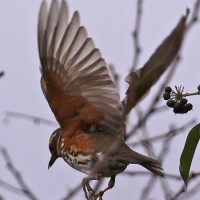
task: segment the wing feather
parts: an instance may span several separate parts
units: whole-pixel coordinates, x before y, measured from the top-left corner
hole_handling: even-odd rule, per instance
[[[112,134],[117,134],[123,137],[124,123],[122,115],[122,107],[119,96],[118,91],[109,74],[106,62],[102,57],[100,51],[96,48],[92,39],[88,37],[85,27],[80,26],[80,18],[78,12],[75,11],[70,22],[68,22],[68,8],[66,2],[63,0],[60,6],[57,0],[52,0],[49,12],[45,1],[42,2],[40,9],[38,25],[38,39],[39,53],[42,67],[41,68],[42,73],[41,86],[44,94],[60,126],[67,126],[67,124],[73,117],[82,119],[86,123],[95,123],[98,129],[105,131]]]

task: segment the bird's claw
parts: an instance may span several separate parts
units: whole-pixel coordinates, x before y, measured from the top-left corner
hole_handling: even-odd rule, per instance
[[[94,191],[89,184],[89,183],[89,182],[85,184],[87,185],[85,185],[87,189],[87,191],[88,191],[90,195],[94,195]]]
[[[88,180],[86,183],[86,180],[83,184],[83,190],[85,194],[85,196],[87,200],[91,200],[91,198],[89,198],[95,196],[94,191],[89,184]],[[89,193],[89,197],[88,195]]]
[[[89,184],[90,183],[86,184],[85,185],[83,188],[85,195],[86,199],[89,200],[95,200],[100,199],[98,200],[103,200],[102,195],[103,197],[104,191],[100,191],[96,193],[94,193],[94,191]],[[89,193],[89,197],[88,195]]]
[[[99,198],[99,200],[103,200],[103,198],[102,198],[104,194],[104,191],[100,191],[94,195],[94,196],[97,198],[93,200],[95,200]]]
[[[98,200],[96,199],[100,200],[104,200],[103,199],[102,197],[104,192],[100,191],[100,192],[95,193],[91,198],[90,200]]]

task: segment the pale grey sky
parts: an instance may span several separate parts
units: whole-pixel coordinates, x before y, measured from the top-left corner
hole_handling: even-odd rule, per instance
[[[9,124],[4,124],[4,111],[11,111],[20,112],[45,118],[50,120],[55,121],[54,117],[44,97],[40,88],[40,81],[39,62],[37,48],[37,37],[36,33],[37,25],[37,17],[41,0],[6,0],[8,1],[0,0],[0,69],[5,71],[5,77],[0,80],[0,99],[1,103],[0,112],[0,122],[1,126],[0,137],[0,146],[6,146],[17,168],[21,171],[24,178],[37,196],[41,199],[46,200],[51,200],[60,199],[66,194],[67,188],[72,188],[78,184],[85,175],[69,167],[63,160],[59,159],[54,165],[51,170],[47,170],[47,167],[50,155],[48,148],[48,141],[51,133],[58,126],[36,125],[31,122],[18,119],[11,120]],[[84,0],[69,0],[70,17],[74,10],[79,10],[81,18],[81,24],[87,28],[89,34],[94,40],[98,48],[100,48],[103,56],[108,62],[114,64],[123,79],[127,74],[132,63],[133,51],[131,33],[133,29],[135,20],[136,6],[135,0]],[[191,8],[195,0],[149,0],[144,2],[143,19],[142,24],[140,41],[143,48],[140,61],[140,67],[144,64],[155,49],[174,27],[180,18],[185,12],[187,7]],[[171,85],[185,85],[187,92],[194,91],[199,83],[200,84],[199,78],[200,72],[200,59],[199,54],[200,42],[199,38],[200,32],[200,23],[198,23],[189,34],[185,41],[184,47],[182,52],[183,60],[180,64]],[[199,97],[188,98],[194,104],[194,111],[182,116],[176,116],[169,110],[151,119],[148,124],[152,136],[167,131],[169,124],[180,125],[194,117],[198,117],[200,108],[199,101]],[[143,183],[147,181],[148,177],[131,178],[121,175],[117,177],[115,188],[105,194],[105,199],[139,199],[140,189],[144,187]],[[178,173],[179,157],[186,137],[186,133],[178,137],[174,140],[170,154],[163,166],[167,172],[174,173]],[[17,183],[8,172],[1,156],[0,157],[0,178],[15,185]],[[25,200],[26,198],[9,193],[0,187],[0,193],[8,200],[18,199],[19,200]],[[200,149],[198,146],[196,155],[193,162],[192,169],[199,171],[199,157]],[[164,198],[159,186],[152,194],[152,197],[157,197],[159,200]],[[158,85],[152,89],[150,95],[142,104],[145,109]],[[124,93],[127,85],[122,81],[121,84],[121,96],[124,97]],[[84,199],[83,191],[77,196],[73,199]],[[130,166],[129,170],[142,169],[135,166]],[[180,186],[174,181],[174,190]],[[200,197],[193,197],[192,200],[196,200]],[[134,121],[135,115],[130,118]],[[140,147],[137,151],[143,151]]]

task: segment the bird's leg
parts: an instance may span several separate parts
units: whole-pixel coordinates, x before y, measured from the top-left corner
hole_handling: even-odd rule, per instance
[[[110,181],[109,179],[108,185],[104,190],[100,191],[96,194],[94,195],[100,198],[98,199],[101,200],[102,200],[102,197],[106,191],[114,187],[115,183],[115,176],[111,176]]]
[[[83,190],[85,194],[86,199],[89,200],[88,193],[92,196],[94,196],[94,191],[91,187],[89,183],[89,181],[94,180],[98,180],[103,176],[99,175],[96,175],[98,176],[91,176],[83,178],[82,182]]]

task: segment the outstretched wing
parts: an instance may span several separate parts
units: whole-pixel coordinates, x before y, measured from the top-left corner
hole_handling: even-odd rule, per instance
[[[88,38],[86,30],[83,26],[80,26],[79,16],[78,12],[74,12],[73,16],[70,22],[68,24],[68,10],[66,2],[63,0],[61,5],[59,5],[57,0],[52,0],[51,6],[49,12],[45,1],[42,2],[39,15],[38,28],[38,36],[39,54],[41,62],[41,73],[42,71],[41,86],[44,94],[57,120],[61,127],[66,127],[70,120],[75,119],[84,121],[87,124],[96,124],[98,128],[110,133],[119,134],[122,130],[123,125],[122,108],[119,97],[118,91],[109,74],[105,60],[101,56],[100,50],[96,48],[92,39]]]
[[[172,62],[177,55],[178,52],[182,44],[184,37],[186,22],[188,15],[188,10],[186,14],[186,15],[181,17],[181,18],[177,25],[172,31],[165,39],[152,55],[143,67],[139,69],[134,72],[132,72],[126,77],[125,81],[129,83],[129,87],[126,93],[127,97],[123,100],[124,108],[123,113],[125,117],[131,110],[147,93],[150,89],[159,79],[162,75],[169,67]]]

